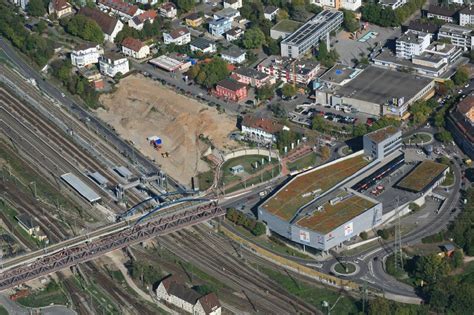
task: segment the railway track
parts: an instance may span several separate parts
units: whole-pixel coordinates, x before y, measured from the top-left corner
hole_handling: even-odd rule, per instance
[[[289,293],[267,277],[249,266],[244,269],[242,267],[242,262],[229,255],[224,254],[223,249],[219,244],[205,244],[198,239],[191,233],[187,231],[181,231],[164,237],[164,244],[168,249],[172,249],[175,253],[188,261],[197,263],[205,268],[210,268],[212,272],[228,279],[228,284],[232,283],[247,294],[252,302],[257,303],[268,311],[280,313],[295,313],[314,314],[319,312],[316,308]],[[179,250],[175,250],[178,245]]]
[[[0,88],[0,94],[6,105],[13,110],[26,121],[49,139],[51,144],[56,144],[67,154],[77,162],[90,171],[100,171],[103,176],[114,186],[121,183],[112,174],[111,167],[121,165],[128,165],[127,162],[114,156],[110,153],[113,149],[106,146],[98,139],[94,139],[93,134],[66,115],[56,106],[46,103],[42,95],[35,95],[35,101],[40,102],[43,107],[47,109],[48,116],[60,118],[61,120],[74,135],[66,136],[60,128],[51,124],[51,118],[45,117],[44,113],[40,113],[24,103],[3,88]],[[80,149],[70,138],[78,135],[82,140],[86,140],[88,144],[96,149],[100,149],[100,156],[95,160],[89,156],[92,152],[88,154]],[[133,205],[137,203],[144,198],[131,190],[126,192],[128,198]],[[100,158],[102,162],[101,164],[96,160]],[[26,86],[25,89],[31,89],[31,86]]]

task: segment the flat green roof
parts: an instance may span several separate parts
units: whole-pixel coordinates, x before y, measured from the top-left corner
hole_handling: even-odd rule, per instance
[[[377,204],[369,200],[357,195],[353,195],[333,205],[328,202],[322,205],[322,210],[316,210],[308,216],[306,216],[297,221],[297,225],[301,227],[313,230],[322,234],[326,234],[375,206]]]
[[[303,24],[299,22],[291,20],[283,20],[279,22],[271,28],[273,30],[283,32],[288,32],[292,33],[293,32]]]
[[[425,160],[417,166],[406,176],[397,184],[397,187],[411,191],[415,192],[419,192],[423,190],[435,180],[439,175],[445,171],[448,167],[447,165],[435,162],[429,160]]]
[[[319,195],[327,191],[346,178],[351,176],[370,163],[362,155],[358,155],[315,170],[311,170],[296,177],[283,187],[273,196],[266,201],[262,206],[267,211],[287,221],[291,219],[301,207],[315,198],[315,195]]]

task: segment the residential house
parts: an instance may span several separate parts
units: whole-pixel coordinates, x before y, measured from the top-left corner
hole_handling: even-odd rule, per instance
[[[177,15],[177,9],[174,3],[170,2],[166,2],[162,4],[159,9],[160,16],[164,17],[165,18],[174,19]]]
[[[48,12],[50,15],[55,14],[58,19],[73,13],[72,6],[70,3],[65,0],[51,0],[48,6]]]
[[[341,9],[350,10],[354,11],[360,8],[362,4],[362,0],[310,0],[309,2],[318,6],[320,6],[324,8],[332,8],[337,10]],[[383,5],[384,1],[379,2]],[[388,1],[392,1],[394,0],[390,0]]]
[[[243,36],[244,32],[244,30],[240,28],[233,28],[225,33],[226,40],[230,42],[241,38]]]
[[[184,27],[180,27],[168,33],[166,32],[163,33],[164,42],[166,45],[170,44],[174,44],[179,46],[187,44],[191,41],[191,35],[188,29]]]
[[[80,44],[76,49],[72,50],[70,55],[71,59],[71,64],[79,68],[85,67],[94,64],[98,63],[100,57],[104,52],[100,45],[93,43]]]
[[[241,49],[236,46],[232,46],[227,49],[221,52],[221,58],[228,62],[232,64],[241,64],[245,62],[246,58],[246,51]]]
[[[158,3],[158,0],[137,0],[134,2],[146,5],[148,5],[152,6]]]
[[[99,26],[104,34],[105,41],[114,42],[116,36],[123,28],[123,23],[119,20],[104,13],[97,9],[93,8],[84,7],[80,9],[79,14],[83,15],[95,21]]]
[[[271,6],[266,6],[264,9],[264,18],[271,21],[275,20],[279,10],[279,8],[269,5]]]
[[[196,28],[203,24],[203,18],[197,13],[192,13],[187,16],[186,15],[185,21],[186,25],[187,25],[194,28]]]
[[[122,53],[127,56],[129,56],[136,59],[141,59],[145,58],[150,54],[150,50],[149,46],[144,44],[144,43],[137,39],[130,37],[126,37],[122,42]]]
[[[226,8],[232,8],[237,10],[241,8],[242,8],[243,4],[242,0],[223,0],[223,7]]]
[[[307,85],[316,77],[320,68],[320,64],[314,61],[301,59],[296,60],[286,57],[270,56],[264,60],[257,66],[257,70],[272,76],[277,80],[280,80],[286,83],[291,83],[295,82],[299,84]]]
[[[382,0],[379,2],[382,7],[390,8],[393,10],[394,10],[402,6],[407,3],[407,0]]]
[[[134,17],[128,21],[129,28],[130,27],[138,30],[142,30],[145,23],[147,21],[152,24],[155,20],[156,19],[158,14],[155,10],[148,10]]]
[[[243,68],[238,68],[234,70],[232,74],[232,78],[233,78],[239,82],[254,87],[258,88],[266,84],[276,84],[276,79],[267,74],[256,70],[252,68],[248,68],[242,67]]]
[[[135,16],[144,12],[140,9],[139,9],[137,5],[133,5],[127,2],[119,0],[98,0],[97,4],[99,8],[103,10],[107,10],[111,13],[120,17],[127,21],[131,19]]]
[[[10,0],[11,3],[17,6],[20,6],[22,10],[26,10],[29,3],[29,0]]]
[[[124,75],[129,72],[129,62],[127,58],[122,56],[115,53],[107,53],[99,58],[99,65],[101,73],[110,77],[114,77],[118,74]]]
[[[427,33],[408,31],[399,37],[396,41],[396,54],[398,58],[409,59],[413,56],[417,56],[423,53],[426,48],[430,45],[431,35]]]
[[[425,9],[425,14],[427,18],[432,19],[436,19],[444,21],[448,23],[452,23],[456,20],[458,10],[453,8],[451,8],[444,6],[430,5],[426,11]]]
[[[194,39],[190,44],[190,50],[193,52],[211,53],[215,53],[217,51],[216,44],[213,42],[204,38],[199,37],[199,38]]]
[[[231,79],[227,78],[226,79],[219,81],[216,85],[214,93],[215,96],[226,99],[231,101],[238,102],[246,98],[248,94],[247,93],[247,85]]]
[[[196,291],[186,286],[178,277],[171,275],[161,281],[156,290],[156,295],[159,300],[164,301],[177,307],[188,313],[196,315],[208,315],[206,314],[215,315],[221,315],[221,306],[217,297],[214,293],[212,293],[202,296]]]
[[[225,8],[221,10],[214,13],[213,18],[216,20],[224,18],[230,19],[232,23],[233,22],[235,18],[239,17],[240,15],[240,11],[232,8]]]
[[[462,26],[470,25],[474,25],[474,9],[470,6],[463,9],[459,12],[459,25]]]
[[[258,117],[250,115],[246,115],[243,119],[241,125],[241,130],[243,134],[251,138],[260,142],[276,142],[276,134],[284,128],[283,126],[270,119]]]
[[[216,19],[209,22],[209,31],[212,35],[217,37],[221,36],[232,28],[232,22],[230,19],[226,18],[222,18],[220,19]]]

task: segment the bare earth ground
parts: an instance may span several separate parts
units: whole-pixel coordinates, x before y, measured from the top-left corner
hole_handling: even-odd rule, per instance
[[[149,157],[156,160],[157,164],[161,165],[164,171],[172,176],[183,184],[188,185],[192,177],[201,172],[209,170],[209,166],[201,159],[204,152],[209,148],[209,144],[199,139],[200,134],[209,139],[216,148],[224,151],[236,148],[238,144],[227,137],[229,133],[236,129],[236,119],[226,114],[219,114],[215,108],[209,107],[185,96],[178,94],[155,81],[145,78],[140,75],[132,75],[121,80],[114,93],[101,96],[100,100],[105,108],[97,110],[97,115],[103,120],[113,126],[124,139],[131,140],[140,151]],[[163,141],[163,146],[158,152],[146,141],[149,136],[159,136]],[[162,157],[163,152],[169,152],[169,157]]]

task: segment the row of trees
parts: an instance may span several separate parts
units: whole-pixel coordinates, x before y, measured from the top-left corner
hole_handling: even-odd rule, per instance
[[[256,236],[264,235],[266,230],[265,224],[261,222],[247,216],[242,212],[234,208],[227,208],[226,218],[236,224],[242,226]]]
[[[126,37],[130,37],[142,40],[142,41],[147,40],[151,38],[157,37],[161,37],[162,31],[163,23],[161,19],[157,17],[153,23],[147,20],[144,24],[142,30],[138,30],[130,27],[128,25],[124,25],[124,27],[117,35],[115,39],[114,38],[115,43],[121,43]]]
[[[102,31],[98,24],[93,20],[83,15],[78,14],[68,20],[64,20],[64,22],[61,22],[65,28],[66,31],[72,35],[77,36],[85,40],[93,42],[98,44],[104,42],[104,36]]]
[[[387,7],[383,7],[379,4],[373,3],[369,3],[365,5],[361,8],[362,20],[379,25],[385,27],[392,27],[399,26],[410,16],[418,10],[420,10],[424,4],[426,0],[409,0],[406,4],[394,10]]]
[[[14,9],[10,5],[5,2],[0,2],[0,34],[11,42],[16,47],[33,60],[39,66],[44,66],[53,55],[54,51],[54,44],[52,41],[37,34],[28,32],[24,27],[25,20],[22,16],[13,14]]]
[[[79,95],[82,99],[89,107],[94,108],[98,107],[98,94],[88,81],[84,78],[72,74],[72,66],[69,60],[64,60],[58,59],[51,62],[49,72],[55,77],[61,81],[63,85],[67,87],[68,91],[74,94]]]
[[[392,126],[399,127],[401,123],[400,122],[400,121],[390,117],[386,116],[382,117],[371,125],[372,126],[368,126],[365,124],[359,124],[353,127],[353,136],[358,137],[358,136],[362,136],[368,133],[388,126]]]

